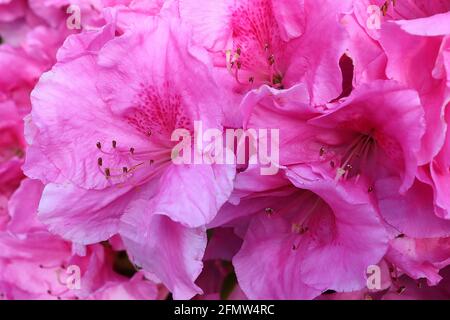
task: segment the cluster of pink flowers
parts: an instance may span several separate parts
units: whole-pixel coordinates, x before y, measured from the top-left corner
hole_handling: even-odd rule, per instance
[[[450,54],[450,0],[10,0],[0,0],[0,299],[168,299],[345,299],[450,299],[450,213]],[[198,123],[213,132],[277,130],[275,174],[261,174],[262,164],[248,151],[244,163],[223,163],[216,161],[180,162],[187,152],[173,153],[180,143],[172,134],[178,130],[193,135],[192,153],[210,159],[219,151],[195,133]],[[246,133],[237,138],[236,148],[249,145]]]

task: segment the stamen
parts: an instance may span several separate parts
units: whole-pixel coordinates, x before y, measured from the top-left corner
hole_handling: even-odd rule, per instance
[[[292,233],[296,234],[301,236],[305,234],[309,231],[309,227],[307,225],[310,219],[317,208],[320,202],[320,198],[317,197],[313,205],[303,215],[300,221],[293,223],[291,229]],[[299,243],[297,244],[294,243],[293,248],[293,250],[297,250],[299,246]],[[299,242],[301,241],[300,239]]]
[[[304,226],[297,223],[294,223],[292,226],[292,232],[296,234],[302,235],[308,231],[308,227],[304,227]]]
[[[418,279],[417,282],[417,288],[419,288],[419,289],[423,288],[423,284],[422,279]]]
[[[402,287],[398,288],[397,293],[400,295],[404,293],[406,289],[406,287],[404,286],[400,286]]]
[[[274,210],[271,208],[265,208],[265,213],[270,216],[274,213]]]
[[[357,176],[355,183],[357,183],[360,175],[359,171],[364,165],[375,142],[375,141],[370,134],[365,135],[360,135],[355,139],[353,141],[345,151],[341,160],[341,165],[337,170],[335,180],[338,181],[343,178],[346,179],[353,176]]]
[[[227,69],[231,74],[232,72],[233,62],[231,60],[231,50],[226,50],[226,63]]]

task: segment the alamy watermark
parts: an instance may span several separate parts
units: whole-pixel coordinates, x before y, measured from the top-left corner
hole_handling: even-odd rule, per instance
[[[81,8],[77,5],[71,5],[66,9],[66,13],[70,15],[67,19],[66,21],[66,25],[68,29],[73,30],[80,30],[81,28]]]
[[[367,14],[368,12],[369,16],[366,22],[367,28],[372,30],[374,29],[378,30],[381,29],[381,22],[382,12],[380,7],[376,5],[369,5],[367,9]]]
[[[369,265],[367,269],[367,280],[366,284],[368,289],[371,290],[380,290],[381,288],[381,269],[379,266],[375,265]]]
[[[210,164],[259,165],[261,175],[274,175],[278,173],[279,169],[279,129],[227,129],[223,131],[215,128],[211,129],[204,129],[202,121],[194,121],[194,135],[188,129],[177,129],[172,133],[171,140],[177,143],[173,149],[171,154],[172,162],[177,165],[186,164]]]
[[[396,5],[396,0],[386,0],[381,6],[373,5],[369,5],[367,9],[367,14],[368,12],[369,16],[366,22],[366,24],[367,28],[372,30],[376,29],[377,30],[381,29],[381,21],[383,16],[386,16],[391,5],[394,9]]]
[[[65,276],[66,277],[62,278],[62,270],[55,271],[57,272],[57,277],[60,284],[65,286],[70,290],[80,290],[81,288],[81,270],[79,266],[77,265],[69,265],[65,270]]]

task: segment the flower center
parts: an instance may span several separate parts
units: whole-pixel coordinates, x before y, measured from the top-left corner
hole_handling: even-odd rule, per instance
[[[277,66],[277,62],[274,54],[269,52],[269,45],[265,44],[266,58],[266,65],[259,69],[246,68],[245,62],[241,58],[242,50],[238,47],[236,51],[228,50],[226,52],[226,61],[227,69],[231,75],[235,78],[236,82],[242,85],[253,85],[257,81],[262,84],[266,84],[274,88],[283,89],[283,77],[281,72]],[[241,79],[241,74],[248,73],[248,79],[247,83]],[[260,79],[262,75],[266,79]],[[245,72],[240,72],[245,68]]]
[[[113,184],[123,184],[127,182],[130,182],[136,185],[144,183],[148,181],[152,178],[159,172],[159,168],[170,161],[170,150],[161,149],[161,150],[136,151],[133,147],[128,148],[119,146],[117,141],[113,140],[110,147],[108,149],[104,148],[101,142],[97,142],[96,146],[100,156],[97,161],[99,171]],[[138,173],[144,172],[145,177],[138,177]],[[106,163],[105,159],[109,159],[110,163]]]
[[[272,2],[267,0],[254,0],[249,4],[240,6],[235,9],[232,15],[233,43],[233,49],[225,51],[227,68],[239,84],[252,85],[256,82],[258,85],[265,84],[278,88],[282,88],[282,82],[283,78],[280,69],[280,64],[281,56],[285,46],[279,35],[278,25],[273,14]]]

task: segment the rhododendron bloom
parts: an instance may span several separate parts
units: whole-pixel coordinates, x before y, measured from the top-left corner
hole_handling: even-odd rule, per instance
[[[61,64],[43,76],[33,96],[34,107],[32,114],[33,123],[39,132],[32,143],[39,145],[40,152],[59,173],[56,183],[48,184],[44,190],[39,210],[40,218],[55,232],[77,243],[88,244],[108,239],[120,230],[130,253],[138,264],[153,272],[181,297],[189,297],[194,287],[190,283],[200,271],[205,239],[200,228],[210,221],[231,192],[234,170],[234,166],[174,165],[171,161],[171,149],[176,143],[170,139],[172,131],[178,128],[191,130],[194,120],[202,120],[205,126],[220,127],[220,110],[217,110],[220,92],[208,74],[208,66],[199,59],[206,59],[201,49],[189,46],[187,34],[173,32],[179,23],[175,20],[149,21],[146,25],[119,38],[111,40],[95,55],[88,54]],[[178,252],[173,258],[164,256],[155,245],[163,240]],[[168,279],[168,269],[180,266],[180,284]],[[147,249],[167,261],[156,266],[148,260]],[[148,242],[148,232],[154,228],[159,228],[158,233],[153,235],[155,243]],[[60,99],[67,94],[71,96],[65,107],[60,109]],[[153,46],[153,42],[166,43],[166,48],[163,52]],[[57,123],[47,121],[49,113],[56,112]],[[191,245],[198,243],[195,250],[182,248],[185,241]],[[184,204],[173,203],[173,197],[186,200]],[[199,85],[211,94],[198,90]],[[210,192],[206,200],[201,193]]]
[[[287,173],[287,178],[280,174],[265,182],[265,178],[258,175],[257,170],[251,169],[239,175],[236,184],[236,196],[241,198],[238,204],[227,204],[214,223],[240,225],[239,221],[249,221],[248,229],[244,234],[243,246],[233,260],[240,286],[250,299],[311,299],[330,289],[341,291],[348,291],[360,289],[365,285],[365,271],[369,265],[377,263],[385,254],[387,247],[387,234],[375,209],[368,201],[367,194],[356,189],[347,189],[341,186],[337,188],[332,181],[317,182],[315,175],[309,167],[297,166]],[[330,274],[327,267],[333,264],[334,272]],[[322,261],[318,266],[315,261]]]
[[[0,0],[0,299],[165,300],[195,299],[200,300],[294,299],[333,300],[448,299],[450,243],[450,0]],[[264,315],[265,305],[223,305],[226,314],[244,311]],[[183,305],[174,312],[189,316],[199,310]],[[220,309],[200,308],[205,316]]]
[[[98,244],[88,247],[83,257],[74,254],[70,243],[57,236],[50,234],[41,223],[37,221],[36,212],[42,191],[44,187],[40,181],[26,179],[14,194],[10,203],[10,212],[11,218],[7,228],[8,232],[0,232],[0,264],[2,271],[0,278],[0,298],[5,299],[86,299],[104,296],[116,299],[157,299],[159,288],[152,282],[146,279],[143,274],[137,274],[130,280],[114,271],[113,266],[115,253],[108,247]]]
[[[350,1],[308,1],[250,0],[229,1],[223,0],[218,2],[190,0],[180,0],[180,14],[194,29],[196,40],[215,53],[217,65],[226,68],[238,84],[243,87],[238,89],[250,90],[266,83],[275,88],[288,88],[299,82],[306,82],[310,91],[313,103],[327,102],[339,96],[341,87],[341,77],[338,64],[341,55],[345,52],[346,40],[345,31],[340,22],[340,15],[350,9]],[[316,36],[322,34],[321,38]]]

